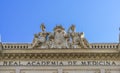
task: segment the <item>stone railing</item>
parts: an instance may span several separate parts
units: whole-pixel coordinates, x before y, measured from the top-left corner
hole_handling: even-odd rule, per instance
[[[31,48],[31,44],[27,43],[2,43],[2,48],[5,49],[30,49]]]
[[[2,49],[32,49],[32,44],[28,43],[2,43]],[[118,48],[118,43],[92,43],[90,44],[90,48],[91,48],[95,49],[93,48],[98,49],[107,48],[105,49],[110,48],[113,49],[111,48],[115,49]]]
[[[92,43],[91,45],[90,43],[90,48],[97,48],[95,49],[99,48],[97,49],[102,48],[118,48],[118,43]]]

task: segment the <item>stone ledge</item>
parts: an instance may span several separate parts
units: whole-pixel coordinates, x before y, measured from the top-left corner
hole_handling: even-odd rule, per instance
[[[2,53],[118,53],[120,52],[116,49],[26,49],[24,50],[25,49],[20,50],[22,49],[15,50],[17,49],[12,49],[10,50],[3,50]]]

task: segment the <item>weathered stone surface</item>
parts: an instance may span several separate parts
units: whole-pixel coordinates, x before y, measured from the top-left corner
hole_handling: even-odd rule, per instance
[[[68,30],[68,32],[66,32],[64,28],[61,26],[57,26],[55,27],[53,32],[46,32],[45,26],[43,23],[40,27],[42,31],[34,35],[34,38],[32,43],[0,43],[0,73],[120,73],[120,43],[89,43],[84,36],[84,33],[82,32],[75,32],[75,27],[73,24]]]

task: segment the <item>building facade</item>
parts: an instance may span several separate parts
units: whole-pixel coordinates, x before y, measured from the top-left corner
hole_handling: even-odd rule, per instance
[[[75,26],[73,25],[69,28],[67,32],[65,30],[62,26],[56,26],[53,30],[53,32],[47,32],[43,23],[40,27],[42,31],[34,35],[34,38],[32,43],[6,43],[0,42],[0,73],[120,73],[120,43],[89,43],[85,37],[83,32],[75,32]]]

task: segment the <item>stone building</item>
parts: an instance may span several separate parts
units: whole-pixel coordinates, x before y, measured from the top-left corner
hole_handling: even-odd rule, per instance
[[[47,32],[43,23],[40,27],[42,31],[34,35],[34,37],[33,42],[29,43],[6,43],[0,42],[0,73],[120,73],[120,43],[89,43],[85,37],[83,32],[75,32],[75,26],[73,25],[69,28],[67,32],[65,30],[62,26],[56,26],[53,30],[53,32]]]

